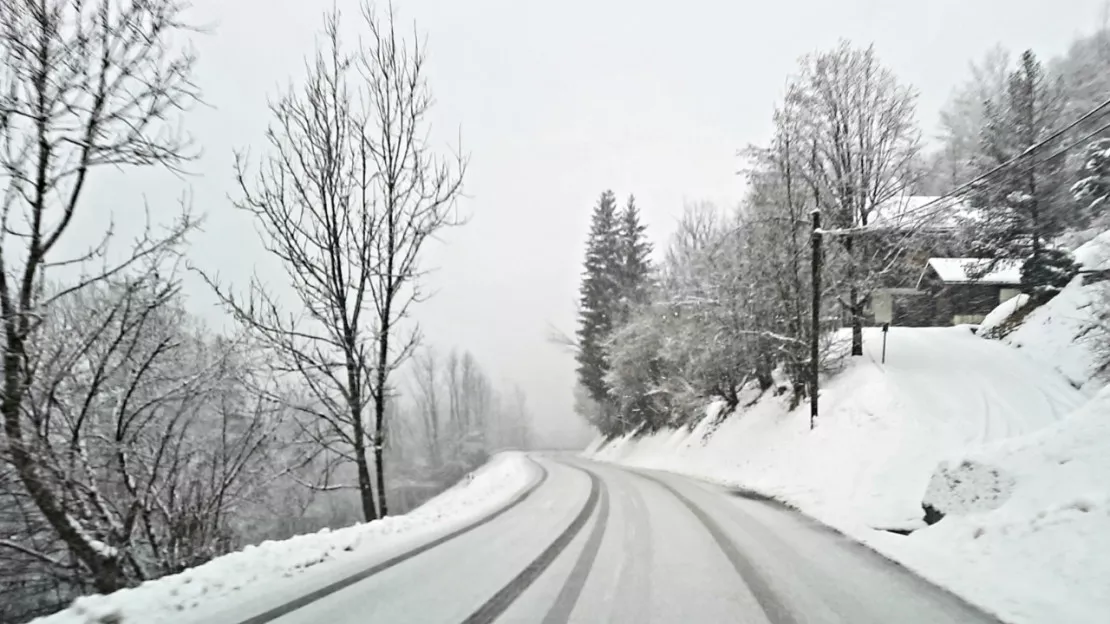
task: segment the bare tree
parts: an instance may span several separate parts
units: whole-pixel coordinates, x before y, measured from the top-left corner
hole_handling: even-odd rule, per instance
[[[315,444],[311,457],[323,453],[355,466],[360,503],[365,520],[378,518],[369,452],[376,433],[367,415],[372,398],[374,325],[368,312],[370,285],[380,265],[375,248],[380,218],[376,211],[373,180],[377,173],[368,161],[367,139],[371,115],[360,98],[352,57],[344,51],[339,32],[339,11],[326,16],[322,42],[301,89],[293,88],[269,107],[274,120],[267,134],[269,151],[250,182],[246,155],[236,156],[236,176],[242,196],[235,206],[253,214],[260,227],[266,249],[282,263],[300,304],[300,314],[287,313],[276,295],[255,278],[243,302],[212,281],[208,280],[237,319],[252,331],[273,354],[275,368],[302,381],[310,392],[294,406],[308,417],[302,430]],[[326,489],[342,489],[328,482]]]
[[[426,78],[424,47],[418,40],[407,41],[397,34],[391,5],[385,18],[379,17],[369,5],[363,4],[363,15],[369,33],[368,42],[355,61],[365,86],[365,98],[372,108],[373,122],[363,144],[375,174],[372,179],[378,202],[379,231],[373,245],[379,266],[369,283],[376,319],[376,357],[373,390],[376,432],[384,431],[391,375],[410,357],[420,337],[417,329],[408,337],[401,337],[402,322],[409,317],[410,308],[424,298],[420,287],[422,251],[426,242],[444,227],[461,223],[454,210],[461,191],[467,163],[461,154],[445,160],[429,144],[427,115],[433,102]],[[384,493],[385,473],[381,433],[373,445],[379,492]],[[378,494],[381,513],[386,514],[388,508],[383,494]]]
[[[427,348],[415,358],[414,379],[417,386],[414,395],[416,404],[415,408],[422,426],[418,434],[423,438],[425,451],[430,464],[434,465],[443,461],[444,453],[442,446],[443,435],[441,429],[441,422],[439,394],[440,375],[438,362],[435,349]]]
[[[939,149],[932,155],[932,173],[939,192],[948,192],[974,177],[973,158],[978,149],[982,131],[987,122],[986,106],[1000,103],[1007,89],[1011,62],[1009,52],[999,44],[987,51],[980,60],[969,64],[970,76],[965,82],[956,87],[940,113]]]
[[[852,355],[862,355],[862,319],[877,274],[887,268],[898,250],[863,233],[880,216],[879,209],[912,188],[918,174],[915,164],[920,150],[920,134],[915,121],[915,93],[899,82],[891,71],[880,64],[872,47],[857,50],[845,42],[831,51],[803,58],[800,74],[791,81],[781,117],[791,124],[779,127],[799,132],[793,143],[799,146],[794,167],[804,177],[827,228],[848,231],[840,237],[843,273],[839,277],[843,292],[839,299],[850,320],[852,331]],[[875,266],[876,258],[882,258],[881,266]]]
[[[255,279],[244,302],[209,280],[238,319],[257,333],[274,352],[283,372],[301,378],[311,390],[311,400],[297,406],[310,420],[304,430],[317,444],[316,452],[335,452],[337,459],[356,465],[357,485],[327,485],[328,489],[357,488],[366,520],[386,515],[384,449],[390,374],[410,356],[420,334],[399,335],[412,304],[419,300],[420,252],[426,240],[442,227],[453,223],[451,212],[461,190],[462,160],[454,168],[435,157],[425,138],[430,97],[425,80],[423,48],[397,37],[391,12],[384,21],[368,6],[362,6],[368,38],[351,52],[340,36],[341,13],[336,9],[326,15],[321,46],[310,65],[306,82],[271,105],[274,122],[267,134],[270,153],[249,183],[245,155],[238,155],[236,169],[243,199],[237,205],[253,214],[262,228],[267,249],[282,262],[301,305],[301,315],[287,314],[276,296]]]
[[[0,4],[0,102],[0,166],[3,172],[3,202],[0,206],[0,307],[4,347],[4,385],[0,411],[4,424],[6,460],[26,493],[26,504],[42,517],[72,557],[93,579],[97,591],[112,591],[126,582],[125,560],[88,537],[83,518],[75,514],[70,497],[61,490],[50,457],[41,445],[42,415],[27,405],[30,389],[41,382],[35,363],[41,360],[43,344],[37,337],[50,310],[60,299],[127,270],[140,261],[175,247],[195,224],[186,214],[162,232],[149,227],[122,258],[107,256],[112,229],[107,227],[100,242],[81,255],[63,257],[59,246],[82,209],[91,174],[101,167],[181,166],[191,158],[188,140],[165,120],[194,101],[198,93],[190,80],[194,59],[175,38],[184,30],[183,4],[174,0],[13,0]],[[78,276],[60,287],[47,289],[47,280],[68,268]]]
[[[253,401],[247,392],[249,371],[234,342],[209,335],[183,312],[176,284],[161,277],[156,266],[109,278],[58,298],[45,313],[30,343],[28,368],[35,373],[22,401],[28,422],[24,440],[41,472],[38,485],[59,502],[65,521],[99,557],[98,567],[80,559],[59,558],[53,552],[57,542],[78,553],[62,536],[22,543],[23,555],[36,554],[34,565],[42,575],[56,577],[72,591],[106,591],[181,570],[228,551],[237,544],[230,526],[234,511],[249,497],[258,480],[276,419],[269,404]],[[41,523],[27,522],[24,531],[33,537]],[[15,549],[18,543],[2,540],[0,551]],[[5,526],[4,535],[17,535],[18,527]],[[42,509],[34,509],[30,516],[48,518]]]

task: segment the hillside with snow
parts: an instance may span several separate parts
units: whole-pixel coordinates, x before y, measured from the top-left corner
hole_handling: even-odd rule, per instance
[[[965,327],[890,330],[886,363],[881,362],[881,332],[873,329],[865,333],[865,357],[851,359],[845,370],[824,382],[817,429],[809,431],[807,404],[790,411],[785,398],[767,395],[718,423],[713,409],[693,430],[665,431],[640,437],[628,436],[592,447],[587,453],[600,460],[685,473],[773,496],[854,537],[1013,623],[1102,622],[1110,608],[1110,559],[1110,425],[1110,389],[1104,389],[1105,319],[1096,314],[1110,298],[1110,281],[1087,283],[1079,276],[1057,297],[1038,309],[1022,311],[1002,339],[985,339]],[[1110,232],[1084,245],[1075,254],[1087,270],[1110,269]],[[988,317],[983,329],[1003,327],[1025,302],[1009,301]],[[927,526],[925,504],[944,518]]]

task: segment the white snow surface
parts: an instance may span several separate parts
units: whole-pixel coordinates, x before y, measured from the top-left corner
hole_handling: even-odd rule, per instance
[[[676,471],[741,485],[783,499],[825,519],[883,528],[923,527],[921,500],[935,466],[954,452],[1044,428],[1080,406],[1085,397],[1047,364],[1034,360],[1000,342],[980,339],[967,328],[892,328],[889,332],[886,364],[880,363],[881,331],[865,328],[865,357],[853,359],[842,373],[828,380],[821,392],[820,414],[815,431],[809,431],[807,403],[790,412],[785,397],[767,396],[750,408],[729,417],[707,440],[705,436],[713,421],[707,417],[692,431],[665,431],[635,439],[626,436],[596,450],[592,457],[643,467]]]
[[[936,502],[959,514],[946,516],[941,522],[904,538],[891,536],[879,539],[880,550],[937,581],[986,604],[1014,623],[1102,623],[1110,612],[1110,498],[1110,386],[1066,419],[1037,433],[1000,442],[994,446],[966,454],[963,460],[943,465],[940,473],[961,486],[929,492]],[[1001,495],[990,501],[993,483],[981,477],[988,469],[1007,484]],[[971,482],[979,487],[960,487]]]
[[[1110,536],[1105,475],[1110,474],[1110,426],[1099,423],[1097,412],[1110,413],[1110,395],[1084,406],[1092,394],[1076,388],[1048,359],[1032,351],[977,337],[966,327],[947,328],[891,328],[885,365],[880,362],[881,334],[865,329],[865,357],[853,359],[843,372],[825,381],[817,429],[809,431],[807,403],[790,412],[784,398],[767,396],[753,406],[729,417],[710,437],[710,418],[690,431],[665,431],[635,439],[628,436],[593,449],[593,458],[692,475],[772,495],[866,543],[1011,622],[1101,622],[1110,607],[1110,597],[1097,594],[1110,583]],[[941,463],[958,470],[968,483],[964,488],[939,496],[932,475]],[[964,516],[951,515],[930,528],[924,525],[922,503],[926,493]],[[907,537],[876,529],[919,529]]]
[[[1106,315],[1110,302],[1110,280],[1085,284],[1080,275],[1046,304],[1031,312],[1019,328],[1005,337],[1004,342],[1020,349],[1034,358],[1051,363],[1075,385],[1080,386],[1093,393],[1106,379],[1100,372],[1101,362],[1100,351],[1110,348],[1110,319]],[[1085,270],[1110,270],[1110,232],[1106,232],[1078,248],[1073,254]]]
[[[1025,293],[1021,293],[1001,303],[985,317],[979,325],[979,331],[984,334],[992,330],[1002,324],[1007,320],[1020,308],[1028,303],[1029,299],[1029,295]]]
[[[992,261],[978,258],[929,258],[928,263],[944,282],[956,284],[974,283],[1013,285],[1020,284],[1022,260],[1002,260],[994,262],[995,266],[990,268]],[[979,275],[988,268],[992,269]]]
[[[268,541],[213,560],[195,568],[110,594],[80,597],[68,609],[34,620],[30,624],[100,624],[107,622],[130,624],[236,621],[267,608],[276,607],[325,583],[359,571],[389,556],[413,548],[488,515],[508,503],[538,477],[538,468],[521,453],[503,452],[460,483],[411,512],[337,530],[325,530],[280,541]]]
[[[1095,237],[1078,248],[1073,252],[1076,260],[1084,268],[1093,270],[1110,268],[1110,230]]]

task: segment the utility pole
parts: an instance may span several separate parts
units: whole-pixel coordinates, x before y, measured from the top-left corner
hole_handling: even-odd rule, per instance
[[[810,430],[814,429],[818,415],[819,340],[820,330],[822,251],[821,214],[820,208],[815,208],[812,212],[812,232],[811,239],[812,251],[811,258],[812,306],[811,315],[810,358]]]

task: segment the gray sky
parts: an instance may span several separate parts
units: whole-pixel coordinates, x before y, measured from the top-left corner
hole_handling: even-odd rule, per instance
[[[1062,52],[1073,37],[1098,26],[1103,0],[810,0],[747,1],[565,0],[553,3],[506,0],[395,0],[400,18],[428,35],[430,82],[436,97],[433,139],[446,145],[461,132],[463,146],[472,158],[463,210],[473,217],[465,227],[450,231],[429,257],[436,296],[416,311],[430,343],[470,349],[493,377],[520,382],[546,434],[570,436],[583,432],[572,411],[573,359],[546,340],[547,323],[573,332],[575,299],[590,208],[602,189],[636,195],[657,245],[661,247],[685,201],[708,199],[726,207],[741,198],[736,150],[769,137],[771,110],[800,54],[834,45],[839,38],[876,45],[879,56],[920,93],[919,118],[929,133],[952,86],[966,78],[968,62],[999,41],[1012,49],[1032,48],[1046,58]],[[175,200],[191,185],[195,209],[207,214],[205,232],[192,240],[195,262],[241,284],[255,271],[276,283],[282,276],[263,254],[249,219],[230,208],[232,149],[262,144],[267,99],[301,69],[330,0],[194,0],[196,16],[216,29],[195,42],[200,59],[197,78],[209,106],[190,113],[185,122],[205,153],[188,181],[149,172],[102,180],[93,189],[101,209],[87,219],[100,220],[109,208],[121,222],[146,200],[155,209]],[[214,319],[211,297],[190,283],[197,312]],[[355,2],[339,0],[353,28],[358,24]]]

